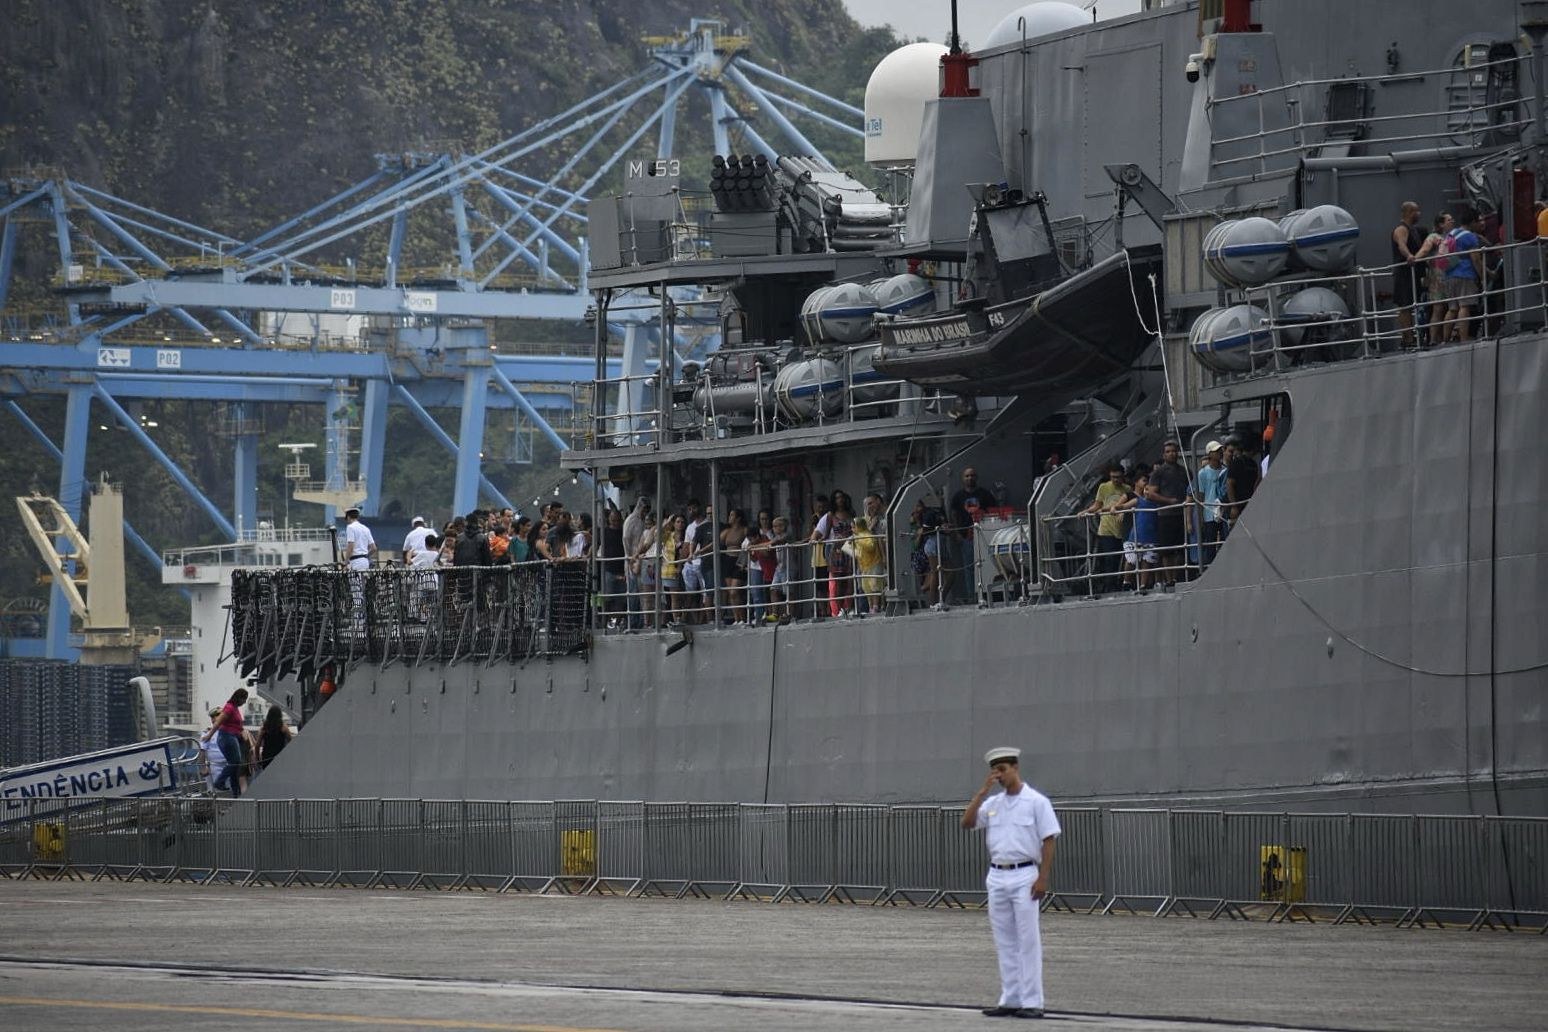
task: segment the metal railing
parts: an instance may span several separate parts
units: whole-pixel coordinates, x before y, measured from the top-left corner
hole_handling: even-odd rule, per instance
[[[794,804],[376,799],[234,800],[186,797],[84,801],[62,812],[32,813],[0,825],[0,876],[509,891],[962,907],[984,904],[985,837],[960,828],[961,808],[926,805]],[[1392,922],[1404,926],[1548,930],[1548,818],[1061,808],[1059,841],[1044,909],[1277,921]]]
[[[1002,557],[990,555],[987,535],[965,539],[952,529],[917,531],[904,527],[890,541],[892,561],[901,565],[889,576],[888,540],[884,534],[856,537],[817,542],[805,540],[769,546],[777,560],[775,571],[766,577],[751,547],[721,550],[718,578],[714,551],[701,556],[694,571],[683,553],[662,558],[651,548],[631,559],[594,557],[483,567],[437,566],[418,568],[384,565],[358,572],[335,566],[234,569],[226,641],[240,671],[263,678],[315,673],[328,665],[497,662],[578,652],[589,645],[590,634],[869,616],[987,598],[993,589],[1007,588],[1006,600],[1021,596],[1028,578],[1018,574],[1015,584],[1002,584],[992,570]],[[1014,561],[1026,565],[1029,555],[1019,551]]]
[[[1023,602],[1036,590],[1034,541],[1025,521],[1011,509],[994,510],[967,535],[954,526],[927,527],[912,523],[889,530],[884,521],[878,531],[855,522],[852,538],[813,542],[807,536],[766,547],[775,559],[773,572],[764,573],[749,546],[722,550],[718,590],[709,554],[701,558],[698,574],[685,574],[686,554],[679,550],[663,564],[650,538],[637,554],[622,560],[600,558],[594,627],[601,633],[718,623],[731,625],[896,614],[957,605]]]
[[[1307,363],[1342,361],[1478,339],[1548,325],[1548,286],[1543,277],[1546,241],[1535,241],[1487,246],[1470,253],[1486,267],[1483,278],[1461,279],[1446,275],[1436,263],[1446,261],[1444,257],[1356,270],[1352,273],[1285,280],[1236,292],[1243,300],[1262,309],[1266,316],[1249,336],[1238,371],[1216,371],[1221,380],[1282,370]],[[1294,293],[1314,287],[1332,290],[1345,310],[1297,314],[1286,311],[1286,303]],[[1402,309],[1391,304],[1394,276],[1413,275],[1416,283],[1415,304]]]
[[[280,566],[288,564],[286,545],[325,544],[335,533],[327,527],[265,528],[240,529],[235,543],[164,550],[162,554],[163,565],[167,567],[226,565],[268,565]]]
[[[1220,115],[1246,106],[1254,111],[1257,130],[1212,140],[1212,166],[1238,175],[1264,171],[1271,159],[1299,159],[1318,149],[1341,143],[1357,143],[1365,153],[1378,154],[1399,145],[1469,148],[1514,140],[1531,121],[1526,100],[1512,93],[1490,103],[1487,79],[1498,74],[1524,78],[1528,69],[1525,59],[1519,56],[1417,72],[1301,81],[1242,94],[1211,99],[1210,106]],[[1425,110],[1378,115],[1368,112],[1371,87],[1438,80],[1447,81],[1447,95],[1455,94],[1461,103]],[[1307,113],[1327,111],[1336,90],[1361,110],[1344,119]]]
[[[663,560],[652,543],[630,560],[598,560],[601,576],[594,617],[597,629],[606,632],[684,625],[753,624],[791,619],[860,616],[884,611],[887,596],[885,542],[876,537],[874,556],[881,564],[862,567],[857,557],[843,552],[843,539],[830,542],[798,541],[721,550],[719,582],[717,587],[713,552],[699,556],[695,571],[684,551]],[[758,559],[764,553],[773,557],[774,569],[766,573]]]
[[[1090,514],[1083,512],[1044,518],[1040,524],[1037,554],[1038,584],[1042,590],[1058,594],[1078,591],[1089,597],[1127,589],[1142,592],[1198,577],[1213,560],[1226,537],[1228,522],[1222,510],[1220,520],[1206,521],[1206,503],[1187,501],[1173,505],[1155,506],[1148,510],[1156,522],[1169,515],[1181,521],[1181,540],[1172,544],[1141,540],[1134,527],[1136,508]],[[1105,517],[1124,520],[1124,534],[1118,538],[1100,535],[1100,520]],[[1218,525],[1218,538],[1205,533],[1213,524]],[[1207,503],[1209,508],[1224,510],[1227,503]]]
[[[734,376],[704,366],[693,378],[678,379],[664,391],[660,375],[653,373],[608,377],[594,381],[604,401],[593,417],[592,436],[603,447],[659,446],[678,442],[761,436],[808,427],[820,427],[912,414],[939,392],[925,392],[904,380],[884,377],[874,371],[873,362],[880,345],[874,341],[851,346],[833,345],[792,361],[809,364],[812,376],[782,393],[776,381],[784,366],[768,369],[765,357],[777,348],[771,345],[748,348],[721,348],[714,353],[719,361],[739,369]],[[663,406],[663,401],[675,390],[678,396]]]

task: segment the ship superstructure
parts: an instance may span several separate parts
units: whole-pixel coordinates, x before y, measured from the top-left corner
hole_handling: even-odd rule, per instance
[[[1014,15],[981,53],[927,53],[928,99],[879,98],[877,137],[901,122],[917,134],[911,163],[882,152],[877,161],[913,185],[905,207],[824,164],[785,154],[720,154],[709,211],[690,220],[679,182],[644,167],[622,195],[597,204],[591,283],[601,317],[625,290],[655,298],[661,345],[608,376],[599,316],[595,425],[565,463],[596,478],[595,521],[645,495],[662,518],[695,499],[722,526],[732,508],[790,520],[782,600],[754,580],[747,549],[711,547],[696,576],[719,591],[672,587],[680,554],[588,563],[585,589],[559,568],[471,571],[431,584],[389,570],[353,588],[338,570],[239,580],[232,641],[247,673],[306,681],[345,670],[342,689],[256,790],[409,797],[933,801],[957,798],[987,738],[1022,740],[1041,784],[1059,799],[1542,814],[1548,787],[1542,573],[1548,548],[1537,429],[1543,424],[1547,306],[1533,204],[1548,191],[1540,68],[1546,5],[1495,0],[1471,5],[1263,1],[1165,5],[1110,23],[1046,25]],[[1088,503],[1110,466],[1157,462],[1173,440],[1187,481],[1212,440],[1238,442],[1262,478],[1221,545],[1204,539],[1207,505],[1158,503],[1184,529],[1177,543],[1135,540],[1133,569],[1109,566]],[[1479,217],[1479,285],[1404,323],[1393,282],[1455,266],[1394,264],[1392,229],[1404,201]],[[819,495],[847,492],[884,559],[878,584],[810,538]],[[672,349],[676,318],[718,321],[723,345],[704,362],[684,363]],[[835,589],[835,562],[855,577]]]

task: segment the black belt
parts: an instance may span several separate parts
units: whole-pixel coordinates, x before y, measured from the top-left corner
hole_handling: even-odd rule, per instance
[[[995,869],[1008,870],[1018,869],[1030,866],[1036,866],[1037,861],[1033,860],[1029,860],[1021,862],[1005,864],[997,863],[991,863],[990,866]]]
[[[355,555],[350,557],[351,561],[355,559],[364,558],[369,558],[369,554],[363,554],[359,555]]]

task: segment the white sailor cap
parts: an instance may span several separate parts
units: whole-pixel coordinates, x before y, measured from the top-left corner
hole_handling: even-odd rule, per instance
[[[985,756],[985,763],[991,766],[1002,759],[1019,763],[1020,749],[1015,747],[997,747],[986,751]]]
[[[426,525],[426,519],[422,516],[414,516],[411,522],[411,525]]]

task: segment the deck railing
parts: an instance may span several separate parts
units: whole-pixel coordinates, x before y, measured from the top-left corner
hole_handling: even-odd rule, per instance
[[[1336,275],[1307,274],[1230,292],[1231,304],[1243,302],[1259,307],[1264,314],[1235,358],[1240,369],[1216,372],[1217,382],[1281,371],[1300,365],[1371,358],[1402,351],[1437,347],[1548,327],[1548,285],[1542,273],[1548,265],[1548,238],[1483,247],[1470,253],[1485,266],[1485,274],[1476,280],[1451,278],[1437,264],[1448,259],[1428,257],[1418,262],[1376,266]],[[1297,314],[1286,305],[1296,293],[1309,288],[1324,288],[1337,296],[1318,311]],[[1413,276],[1416,286],[1414,304],[1404,307],[1393,304],[1396,277]]]
[[[1531,122],[1526,100],[1501,84],[1526,80],[1529,69],[1525,58],[1514,56],[1423,71],[1302,81],[1211,100],[1212,113],[1217,121],[1229,115],[1238,124],[1256,122],[1254,130],[1212,139],[1212,165],[1222,176],[1246,175],[1296,161],[1341,144],[1357,145],[1365,155],[1431,148],[1465,149],[1514,141]],[[1377,115],[1371,99],[1376,92],[1443,82],[1444,105]]]

